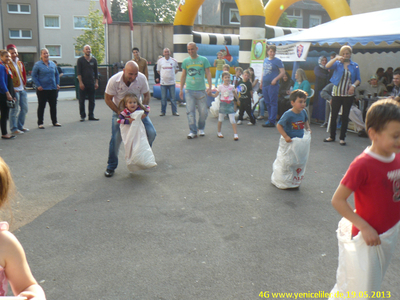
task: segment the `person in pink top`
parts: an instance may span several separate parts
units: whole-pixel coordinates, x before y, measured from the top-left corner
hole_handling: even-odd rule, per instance
[[[234,103],[234,99],[237,98],[237,94],[234,85],[230,84],[230,73],[225,71],[222,74],[223,84],[218,86],[216,93],[212,94],[211,92],[209,95],[215,98],[220,94],[220,103],[218,123],[218,131],[217,135],[220,139],[224,137],[221,131],[222,123],[226,114],[228,114],[234,133],[234,140],[237,141],[238,139],[237,128],[235,118]]]
[[[8,288],[7,282],[9,282],[14,295],[34,300],[45,300],[46,298],[45,294],[41,286],[40,287],[32,274],[26,259],[25,253],[21,245],[17,239],[12,233],[8,231],[9,227],[7,222],[0,222],[0,296],[7,296]],[[8,166],[0,156],[0,209],[8,203],[10,194],[14,187],[14,183]]]

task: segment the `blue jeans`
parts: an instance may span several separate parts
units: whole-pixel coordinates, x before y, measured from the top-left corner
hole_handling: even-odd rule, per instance
[[[279,84],[275,84],[277,85],[271,85],[263,86],[262,89],[264,100],[268,113],[268,120],[271,124],[275,124],[276,122],[277,113],[278,109],[278,102]]]
[[[119,150],[122,139],[120,131],[120,125],[117,121],[118,116],[117,113],[113,112],[112,119],[112,134],[111,139],[109,145],[109,151],[108,164],[107,169],[111,170],[115,170],[118,165],[118,158]],[[148,116],[141,120],[145,127],[148,140],[151,147],[155,139],[156,135],[156,131],[149,117]]]
[[[166,113],[167,99],[167,92],[168,90],[170,95],[171,101],[172,112],[173,114],[177,113],[177,107],[175,97],[175,84],[171,85],[161,85],[161,102],[162,106],[161,108],[161,112],[165,114]]]
[[[204,130],[206,121],[208,115],[207,102],[206,92],[203,90],[197,91],[193,90],[189,90],[185,89],[186,107],[187,115],[189,126],[190,132],[197,135],[197,129]],[[196,104],[199,112],[199,117],[198,126],[196,126]]]
[[[223,70],[216,70],[215,81],[215,87],[217,87],[219,82],[221,81],[222,84],[223,82],[221,76],[222,76]]]
[[[10,120],[10,128],[11,132],[13,132],[17,130],[21,130],[24,128],[25,118],[28,111],[27,91],[23,90],[21,91],[16,91],[16,99],[15,108],[11,109],[10,110],[9,114]],[[19,116],[18,114],[19,111]]]

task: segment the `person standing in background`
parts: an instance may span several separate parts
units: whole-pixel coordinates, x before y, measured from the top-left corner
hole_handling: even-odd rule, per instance
[[[11,59],[10,63],[8,65],[12,73],[13,77],[12,79],[15,93],[16,99],[15,107],[10,109],[9,117],[10,119],[10,131],[14,134],[22,134],[30,130],[24,127],[25,122],[25,118],[28,111],[28,106],[27,93],[25,87],[27,81],[26,74],[26,70],[23,62],[19,60],[18,56],[18,52],[16,46],[10,43],[7,47],[7,51],[10,53]]]
[[[94,117],[95,99],[95,93],[98,86],[98,76],[97,61],[91,54],[91,48],[89,45],[85,45],[83,49],[84,55],[77,60],[77,72],[80,90],[79,97],[79,107],[81,119],[80,120],[81,122],[85,121],[86,116],[85,107],[85,100],[88,96],[89,105],[88,109],[89,121],[98,121],[99,119]]]

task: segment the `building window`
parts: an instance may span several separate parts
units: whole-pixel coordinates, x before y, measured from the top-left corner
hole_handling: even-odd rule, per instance
[[[44,27],[47,28],[59,29],[60,27],[60,17],[58,16],[44,16]]]
[[[312,28],[313,27],[321,24],[321,19],[322,19],[320,15],[310,15],[309,26],[309,28]]]
[[[88,29],[88,25],[87,23],[86,16],[74,16],[74,29]]]
[[[239,10],[237,9],[230,9],[229,14],[229,23],[232,24],[240,24],[240,19]]]
[[[286,12],[288,17],[300,17],[302,16],[301,11],[300,9],[293,9],[289,8],[286,10],[284,11]]]
[[[9,38],[12,39],[32,39],[32,31],[27,29],[9,29]]]
[[[8,4],[7,3],[8,13],[21,14],[30,14],[31,12],[30,5],[28,4],[10,4],[12,3]]]
[[[61,58],[61,46],[59,45],[45,45],[45,48],[47,48],[49,52],[49,57],[52,58]]]
[[[80,47],[76,45],[75,46],[74,44],[75,48],[74,54],[75,58],[78,58],[84,55],[82,47]]]

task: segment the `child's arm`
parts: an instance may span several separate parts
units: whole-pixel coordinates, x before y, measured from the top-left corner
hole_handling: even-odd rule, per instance
[[[292,140],[287,134],[284,130],[283,126],[279,124],[276,124],[277,129],[279,132],[284,138],[287,143],[293,142],[292,141]]]
[[[217,60],[215,58],[213,66],[216,67],[216,64]]]
[[[335,192],[331,201],[332,205],[343,217],[347,219],[356,227],[360,230],[365,241],[367,245],[371,246],[380,245],[381,243],[379,236],[376,230],[372,227],[362,218],[354,212],[352,208],[347,201],[347,199],[353,191],[341,184],[340,184]]]
[[[148,105],[144,105],[144,113],[142,115],[141,119],[143,119],[148,116],[148,115],[150,111],[150,107]]]
[[[6,275],[15,296],[27,297],[27,299],[42,300],[46,299],[43,289],[37,283],[31,272],[26,259],[25,253],[21,245],[15,236],[11,232],[5,231],[1,233],[1,251],[4,261],[4,266]]]
[[[209,95],[210,96],[212,97],[215,98],[219,95],[219,91],[218,90],[213,94],[211,91]]]
[[[122,124],[131,124],[133,120],[133,119],[129,118],[131,117],[127,115],[122,111],[119,115],[117,119],[117,123]]]
[[[305,129],[311,133],[311,130],[310,125],[308,120],[304,122],[305,128]]]

